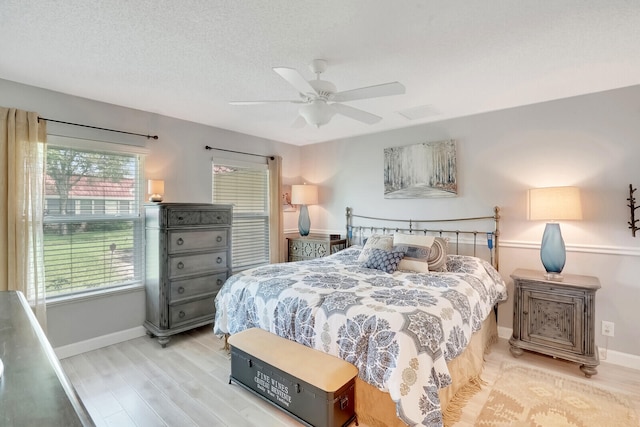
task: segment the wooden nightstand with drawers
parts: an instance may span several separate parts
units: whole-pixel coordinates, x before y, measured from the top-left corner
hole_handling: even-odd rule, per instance
[[[330,255],[346,248],[347,243],[345,239],[340,238],[336,239],[332,239],[326,235],[309,235],[307,236],[293,235],[287,237],[288,257],[288,262],[313,259]]]
[[[565,274],[562,281],[548,280],[541,271],[518,269],[510,276],[514,281],[514,304],[513,335],[509,341],[511,353],[516,357],[520,356],[526,349],[582,364],[580,368],[587,378],[598,373],[596,368],[599,364],[598,350],[595,344],[595,293],[601,286],[597,277]]]

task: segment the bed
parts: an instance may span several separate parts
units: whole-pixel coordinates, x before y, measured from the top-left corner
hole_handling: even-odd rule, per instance
[[[486,231],[437,228],[439,224],[454,220],[392,220],[354,215],[352,209],[347,208],[347,237],[350,247],[324,258],[264,266],[241,272],[228,279],[216,298],[215,334],[222,335],[234,334],[252,327],[258,327],[351,362],[360,370],[356,388],[356,411],[360,420],[369,427],[403,425],[443,426],[447,421],[447,413],[455,413],[456,401],[478,385],[484,351],[495,336],[495,305],[506,298],[506,287],[497,270],[499,225],[498,209],[490,216],[456,219],[456,225],[490,221],[493,227]],[[422,271],[423,266],[406,270],[408,259],[420,261],[410,244],[403,247],[401,242],[435,234],[431,249],[444,242],[446,251],[437,271]],[[374,242],[390,239],[396,243],[391,250],[377,250]],[[386,264],[394,257],[390,253],[403,253],[395,271]],[[371,268],[373,254],[384,257],[383,268]],[[421,256],[433,255],[436,251],[427,249]],[[487,260],[479,257],[478,251],[486,252]],[[355,224],[354,220],[363,221],[364,226]],[[373,226],[382,220],[385,225]]]

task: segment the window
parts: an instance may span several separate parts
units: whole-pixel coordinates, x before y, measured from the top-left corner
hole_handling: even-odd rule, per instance
[[[233,204],[232,248],[233,268],[234,273],[256,266],[269,263],[269,216],[268,173],[267,166],[263,164],[241,164],[231,161],[225,162],[219,161],[213,163],[213,195],[212,199],[214,203]]]
[[[143,155],[139,153],[128,151],[129,147],[101,143],[98,149],[90,140],[79,144],[78,140],[56,139],[52,143],[50,138],[47,149],[47,164],[45,184],[44,250],[46,291],[48,297],[140,283],[143,277],[143,218],[141,214]]]

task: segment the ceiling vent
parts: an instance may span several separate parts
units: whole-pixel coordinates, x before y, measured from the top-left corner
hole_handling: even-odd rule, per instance
[[[432,105],[425,105],[421,106],[415,107],[405,110],[399,111],[397,112],[404,117],[409,120],[416,120],[434,116],[441,115],[442,113]]]

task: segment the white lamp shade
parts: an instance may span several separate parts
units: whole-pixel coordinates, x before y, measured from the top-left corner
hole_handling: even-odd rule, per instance
[[[298,205],[310,205],[318,203],[318,193],[317,186],[313,185],[308,185],[292,185],[291,196],[291,203]]]
[[[537,188],[528,190],[528,203],[527,216],[529,220],[547,220],[551,221],[562,220],[582,220],[582,211],[579,187],[549,187],[547,188]]]
[[[154,194],[163,195],[164,193],[164,180],[148,180],[148,193],[150,194]]]

